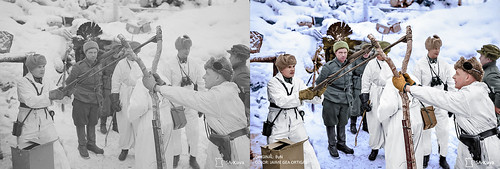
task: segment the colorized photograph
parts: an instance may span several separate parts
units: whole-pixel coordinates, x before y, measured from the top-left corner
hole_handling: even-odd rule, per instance
[[[496,30],[500,24],[498,7],[500,2],[488,0],[261,0],[251,0],[250,5],[250,107],[251,169],[299,168],[314,169],[349,168],[500,168],[500,156],[495,152],[500,146],[499,122],[500,108],[500,65],[497,61],[500,56],[500,34]]]

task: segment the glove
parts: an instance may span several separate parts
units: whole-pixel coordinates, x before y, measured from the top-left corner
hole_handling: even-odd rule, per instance
[[[111,108],[113,112],[119,112],[121,111],[121,107],[119,97],[119,93],[111,93],[110,97],[111,101]]]
[[[453,113],[452,112],[448,112],[448,116],[451,117],[453,116]]]
[[[54,90],[49,91],[49,99],[52,100],[62,100],[60,99],[64,98],[65,94],[64,92],[58,89],[54,89]]]
[[[362,111],[370,112],[372,109],[371,105],[367,102],[369,102],[369,93],[363,93],[359,95],[359,97],[361,101],[361,105],[360,107]]]
[[[406,82],[404,77],[403,77],[400,72],[399,75],[401,76],[397,77],[393,76],[392,80],[393,84],[400,92],[404,92],[404,89],[406,85],[408,85],[410,84]]]
[[[142,80],[143,83],[146,88],[150,91],[154,91],[154,87],[155,88],[157,84],[155,83],[157,83],[152,75],[147,75],[143,77]]]
[[[413,81],[410,76],[406,73],[403,74],[403,75],[405,79],[405,81],[409,83],[411,87],[412,86],[416,84],[417,83]]]
[[[302,100],[309,100],[313,99],[316,93],[317,92],[313,92],[312,89],[311,91],[312,87],[309,87],[309,88],[299,91],[299,99]]]
[[[166,82],[162,80],[158,74],[156,73],[154,73],[153,76],[154,78],[157,83],[155,84],[162,86],[166,84]]]
[[[200,118],[201,118],[203,114],[202,112],[198,112],[199,119]]]
[[[316,91],[315,96],[321,97],[320,96],[322,95],[324,95],[322,94],[326,91],[327,87],[325,87]]]

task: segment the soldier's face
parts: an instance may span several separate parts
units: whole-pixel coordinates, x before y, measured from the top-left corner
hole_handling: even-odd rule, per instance
[[[339,49],[335,52],[335,54],[337,59],[342,63],[344,63],[347,57],[347,53],[348,53],[347,49],[343,48]]]
[[[484,65],[492,61],[484,55],[482,53],[481,56],[479,58],[481,65]]]
[[[189,47],[188,49],[182,49],[178,50],[178,57],[183,58],[187,58],[190,52],[190,51]]]
[[[463,87],[468,85],[474,81],[475,81],[474,77],[463,70],[461,69],[456,69],[456,73],[453,77],[453,78],[455,82],[455,88],[460,89]]]
[[[433,59],[437,58],[440,52],[440,49],[430,49],[432,50],[428,50],[428,56]]]
[[[292,78],[294,76],[295,70],[295,65],[289,65],[280,71],[283,76],[287,78]]]
[[[34,68],[34,69],[30,71],[34,77],[41,78],[44,76],[45,70],[45,65],[38,65],[38,66]]]
[[[85,52],[86,58],[93,62],[95,62],[96,58],[97,58],[98,50],[94,48],[90,49],[89,49]]]
[[[205,88],[210,89],[214,86],[218,85],[218,83],[216,83],[222,79],[219,78],[224,78],[212,69],[206,69],[206,73],[203,77],[203,78],[205,81]]]

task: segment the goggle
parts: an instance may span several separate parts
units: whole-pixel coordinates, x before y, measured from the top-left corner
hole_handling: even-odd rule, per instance
[[[221,70],[223,67],[221,63],[219,62],[214,62],[213,64],[213,68],[216,70]]]
[[[391,32],[396,33],[400,31],[401,31],[400,23],[399,22],[389,27],[382,25],[378,23],[377,22],[376,27],[377,31],[383,34],[389,34]]]
[[[480,71],[474,68],[473,67],[471,63],[469,62],[464,62],[463,64],[463,68],[466,70],[472,70],[478,73],[482,73]]]

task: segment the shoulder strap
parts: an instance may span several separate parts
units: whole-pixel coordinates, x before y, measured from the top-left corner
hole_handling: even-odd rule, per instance
[[[284,83],[283,81],[276,77],[275,77],[283,86],[285,89],[288,97],[289,96],[292,94],[293,90],[293,85],[290,91],[288,91],[288,89]]]
[[[273,125],[276,120],[278,116],[279,116],[283,109],[280,109],[278,113],[275,117],[271,123],[272,123]]]
[[[41,95],[43,91],[43,86],[40,91],[40,93],[38,90],[36,86],[33,81],[26,77],[25,77],[33,86],[35,89],[38,97],[39,96]]]
[[[196,83],[194,83],[194,82],[190,77],[184,70],[180,64],[181,64],[179,60],[178,59],[178,64],[180,69],[185,76],[186,74],[187,79],[193,84],[195,90],[197,91],[198,87]],[[188,70],[189,68],[189,63],[187,62],[186,63],[188,66]]]

